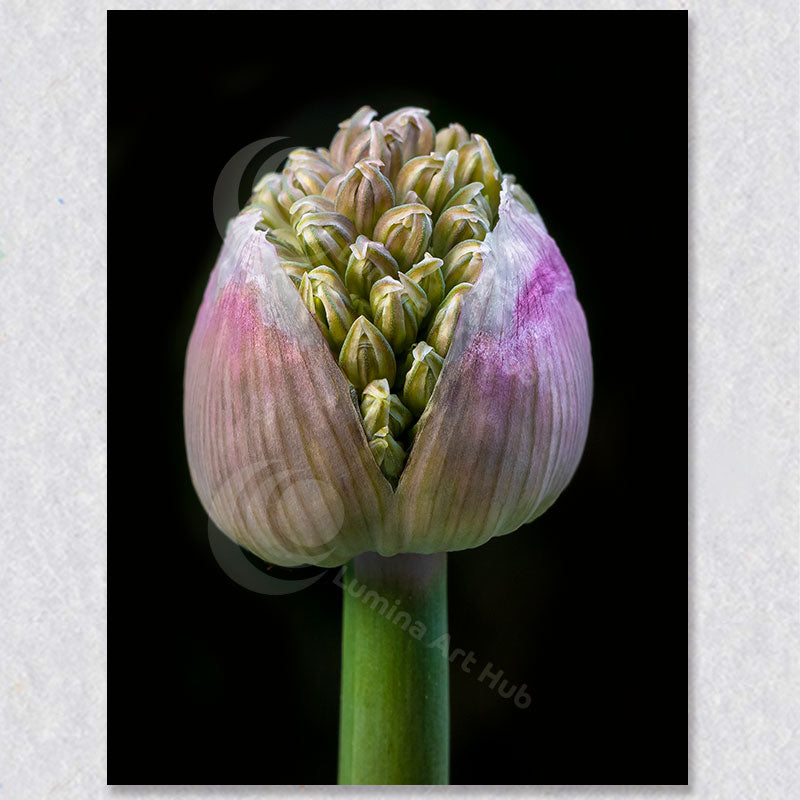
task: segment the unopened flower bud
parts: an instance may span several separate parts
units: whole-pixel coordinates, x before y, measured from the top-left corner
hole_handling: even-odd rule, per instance
[[[406,453],[402,446],[392,436],[388,428],[384,427],[380,429],[370,441],[369,445],[371,452],[382,472],[389,479],[396,480],[402,472],[406,457]]]
[[[441,129],[436,133],[435,142],[435,150],[439,152],[446,152],[453,149],[457,149],[463,144],[469,141],[469,135],[466,129],[458,123],[452,123],[446,127]]]
[[[413,191],[420,197],[421,201],[431,209],[434,219],[438,216],[454,189],[455,172],[459,156],[455,150],[451,150],[445,155],[434,153],[414,158],[407,162],[400,171],[396,180],[398,196],[405,196],[409,191]]]
[[[302,170],[304,175],[311,174],[315,175],[323,185],[340,172],[328,159],[329,152],[321,148],[314,150],[300,148],[291,152],[287,159],[287,167],[294,171]]]
[[[299,290],[304,303],[314,317],[333,350],[338,353],[355,319],[355,313],[345,286],[338,274],[330,267],[317,267],[304,275],[299,286]]]
[[[331,143],[330,152],[331,161],[341,168],[345,167],[344,160],[347,152],[352,144],[364,131],[369,129],[370,123],[378,112],[367,106],[362,106],[351,118],[339,123],[339,130],[335,135]]]
[[[338,187],[335,203],[335,210],[349,218],[354,224],[357,233],[371,235],[378,219],[394,205],[395,195],[392,185],[379,169],[384,165],[378,160],[365,159],[357,162]]]
[[[434,388],[442,368],[443,360],[429,344],[420,341],[414,348],[412,352],[412,364],[405,378],[403,390],[403,402],[412,412],[418,418],[423,412],[433,393]]]
[[[440,356],[444,359],[449,349],[465,297],[472,287],[471,283],[460,283],[450,291],[436,311],[426,336],[426,342],[433,347]]]
[[[373,438],[381,428],[387,427],[395,438],[399,437],[413,421],[413,415],[403,404],[397,395],[391,393],[389,383],[385,378],[372,382],[366,386],[362,393],[361,410],[365,430],[369,439]]]
[[[379,278],[388,277],[398,278],[398,264],[383,244],[369,240],[367,236],[360,235],[350,247],[351,253],[345,273],[345,282],[350,292],[368,300],[373,285]]]
[[[256,184],[249,202],[249,206],[257,206],[262,212],[263,218],[269,228],[289,225],[289,218],[286,210],[281,204],[278,198],[282,188],[282,181],[281,176],[275,173],[267,173]]]
[[[381,121],[386,128],[397,132],[402,140],[401,148],[404,160],[407,161],[413,157],[429,153],[434,150],[435,129],[427,116],[429,112],[425,109],[410,107],[404,107],[384,117]]]
[[[392,348],[378,328],[362,315],[356,319],[346,337],[339,355],[339,365],[346,376],[358,391],[362,391],[370,382],[383,378],[393,385],[396,372],[396,364]]]
[[[384,213],[375,225],[373,238],[385,244],[388,250],[396,260],[401,270],[406,270],[421,259],[428,247],[432,234],[431,211],[427,206],[417,202],[412,202],[397,206]]]
[[[310,195],[300,199],[293,204],[289,211],[291,225],[296,226],[302,217],[310,213],[329,213],[334,211],[334,203],[320,195]]]
[[[308,195],[321,195],[328,181],[319,176],[316,172],[300,167],[296,169],[287,167],[283,169],[281,189],[278,198],[281,205],[288,211],[296,201]]]
[[[445,254],[443,261],[443,272],[445,283],[445,290],[449,292],[456,285],[464,282],[474,284],[480,274],[483,264],[483,245],[481,241],[474,239],[468,239],[458,243]]]
[[[279,260],[301,261],[304,260],[303,246],[297,238],[294,231],[286,227],[267,229],[265,233],[266,240],[275,247]]]
[[[311,269],[311,265],[305,262],[301,262],[288,260],[280,260],[280,265],[285,273],[288,275],[295,285],[299,289],[302,279],[307,272]]]
[[[343,277],[347,264],[350,244],[354,242],[356,235],[352,222],[342,214],[330,212],[305,214],[296,224],[296,231],[310,260],[316,264],[332,267]]]
[[[370,293],[370,305],[374,322],[386,338],[395,352],[402,352],[415,341],[420,324],[430,309],[430,305],[423,290],[403,273],[398,273],[398,279],[388,277],[378,280],[373,286]]]
[[[407,271],[406,275],[423,289],[431,308],[434,309],[438,306],[445,294],[445,283],[442,270],[443,260],[435,257],[426,252],[424,258]]]
[[[461,241],[469,239],[483,240],[489,231],[490,227],[488,220],[479,211],[475,205],[469,204],[458,206],[453,206],[446,209],[439,218],[433,231],[433,246],[436,252],[446,253]]]
[[[484,189],[491,211],[490,222],[494,220],[499,206],[501,175],[499,168],[489,145],[485,138],[473,133],[471,141],[461,146],[458,151],[459,157],[455,175],[455,186],[460,187],[474,181],[479,181],[484,185]]]

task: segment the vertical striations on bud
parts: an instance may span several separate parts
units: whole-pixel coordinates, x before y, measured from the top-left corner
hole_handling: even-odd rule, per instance
[[[359,392],[372,382],[384,377],[391,385],[394,381],[396,373],[396,364],[394,354],[391,347],[379,329],[364,316],[360,316],[353,323],[342,346],[339,356],[339,365],[346,376]]]

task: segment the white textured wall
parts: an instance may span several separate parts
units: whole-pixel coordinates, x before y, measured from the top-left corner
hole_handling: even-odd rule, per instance
[[[700,798],[783,800],[800,796],[800,631],[798,475],[799,278],[798,225],[798,9],[795,0],[702,0],[690,8],[691,67],[690,350],[691,475],[691,788],[605,787],[536,787],[516,792],[562,798],[688,794]],[[105,95],[105,6],[76,0],[40,3],[6,0],[0,7],[0,398],[0,587],[3,593],[0,655],[0,798],[263,797],[263,787],[105,787],[106,288]],[[496,7],[686,8],[685,2],[572,2],[554,3],[499,2]],[[486,7],[484,2],[396,3],[367,0],[351,3],[318,3],[321,7]],[[113,8],[290,7],[293,3],[134,3]],[[483,787],[480,794],[501,796],[502,792]],[[304,796],[332,793],[311,789]]]

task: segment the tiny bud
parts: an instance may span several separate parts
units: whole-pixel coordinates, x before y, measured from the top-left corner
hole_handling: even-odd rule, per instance
[[[286,166],[293,170],[302,170],[306,173],[313,173],[324,184],[337,174],[338,170],[328,160],[328,151],[321,148],[314,150],[300,148],[291,152],[288,157]]]
[[[412,352],[413,362],[405,378],[403,390],[403,403],[418,417],[422,414],[429,401],[442,368],[443,360],[429,344],[420,341],[414,348]]]
[[[471,204],[448,207],[439,218],[433,231],[433,247],[436,252],[446,253],[458,243],[464,240],[471,239],[483,240],[489,231],[490,227],[488,220],[481,214],[476,206]]]
[[[355,313],[345,286],[338,274],[330,267],[317,267],[304,275],[299,286],[299,290],[304,303],[314,317],[333,350],[338,353],[355,319]]]
[[[468,239],[460,242],[450,249],[444,257],[442,270],[445,282],[445,290],[449,292],[456,285],[464,282],[474,284],[480,274],[483,264],[482,242],[474,239]]]
[[[383,243],[397,262],[399,269],[406,270],[421,259],[428,248],[432,233],[431,212],[427,206],[417,202],[411,202],[393,208],[384,213],[376,223],[373,235],[374,239]]]
[[[425,109],[410,107],[405,107],[387,115],[381,121],[386,128],[396,131],[402,140],[401,148],[404,161],[407,161],[413,157],[429,153],[434,149],[435,129],[427,117],[429,112]]]
[[[445,293],[445,283],[442,270],[443,260],[434,257],[426,251],[424,258],[413,266],[405,275],[422,288],[432,309],[436,308],[442,300]]]
[[[308,195],[320,195],[328,182],[314,172],[300,167],[296,169],[285,167],[282,174],[282,187],[278,197],[280,204],[288,211],[296,201]]]
[[[385,377],[390,385],[394,382],[396,371],[396,363],[391,347],[379,329],[363,316],[357,318],[351,327],[343,344],[339,357],[339,364],[345,375],[359,392],[371,382]]]
[[[304,215],[310,213],[322,213],[334,211],[334,204],[330,201],[320,195],[309,195],[298,200],[290,207],[289,212],[291,224],[295,226]]]
[[[371,121],[376,116],[377,112],[368,106],[362,106],[351,118],[339,123],[339,130],[333,138],[330,149],[330,160],[337,166],[344,168],[344,158],[350,146],[363,132],[368,129]]]
[[[376,281],[387,276],[397,278],[398,274],[398,264],[383,244],[369,240],[366,236],[360,235],[350,247],[351,253],[345,273],[345,281],[349,291],[365,299],[369,298],[370,291]]]
[[[397,395],[390,393],[389,383],[385,378],[368,384],[363,391],[360,407],[365,430],[370,440],[382,427],[387,427],[394,437],[399,437],[403,432],[413,421],[413,415],[402,403]]]
[[[262,209],[263,216],[267,223],[267,227],[278,227],[287,225],[289,221],[287,212],[278,199],[282,188],[282,181],[281,176],[275,173],[267,173],[256,184],[249,202]]]
[[[374,322],[386,338],[395,352],[402,352],[415,341],[421,322],[430,309],[425,293],[415,282],[402,273],[398,273],[398,280],[387,276],[375,282],[370,293],[370,305]]]
[[[266,240],[272,244],[276,249],[279,260],[300,261],[304,260],[303,246],[297,238],[294,231],[289,228],[281,227],[282,228],[267,229],[265,235]]]
[[[370,449],[383,474],[390,479],[397,479],[401,473],[406,459],[406,454],[403,448],[394,438],[387,427],[379,429],[369,443]]]
[[[280,265],[293,282],[298,289],[303,277],[311,268],[310,264],[303,262],[285,260],[281,260]]]
[[[360,234],[371,235],[375,224],[382,214],[393,207],[395,199],[394,189],[388,179],[381,173],[382,161],[366,159],[357,162],[353,168],[339,185],[335,201],[335,210],[346,216],[354,223],[356,231]]]
[[[434,153],[414,158],[407,162],[399,172],[396,182],[398,196],[404,197],[409,191],[413,191],[420,197],[422,202],[432,210],[433,216],[437,217],[454,188],[455,172],[459,155],[453,150],[444,155]]]
[[[353,225],[345,216],[337,213],[306,213],[297,223],[296,232],[310,260],[314,263],[331,267],[343,276],[347,265],[350,244],[354,242],[356,235]]]
[[[452,123],[445,128],[440,129],[436,134],[435,141],[435,150],[439,152],[446,152],[453,149],[457,150],[461,145],[469,141],[469,135],[466,129],[458,123]]]
[[[502,175],[488,141],[483,137],[474,133],[472,139],[477,142],[481,161],[481,179],[485,188],[485,192],[491,211],[490,221],[494,219],[498,211],[501,187]]]
[[[453,338],[456,324],[466,295],[473,286],[469,283],[460,283],[449,292],[435,313],[426,337],[426,342],[433,347],[442,358],[446,356]]]

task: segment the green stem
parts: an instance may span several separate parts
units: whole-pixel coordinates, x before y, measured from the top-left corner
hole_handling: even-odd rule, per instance
[[[367,552],[348,564],[343,573],[344,607],[339,769],[339,784],[383,785],[416,784],[447,784],[449,767],[449,671],[447,631],[446,554],[423,555],[407,554],[386,558]]]

